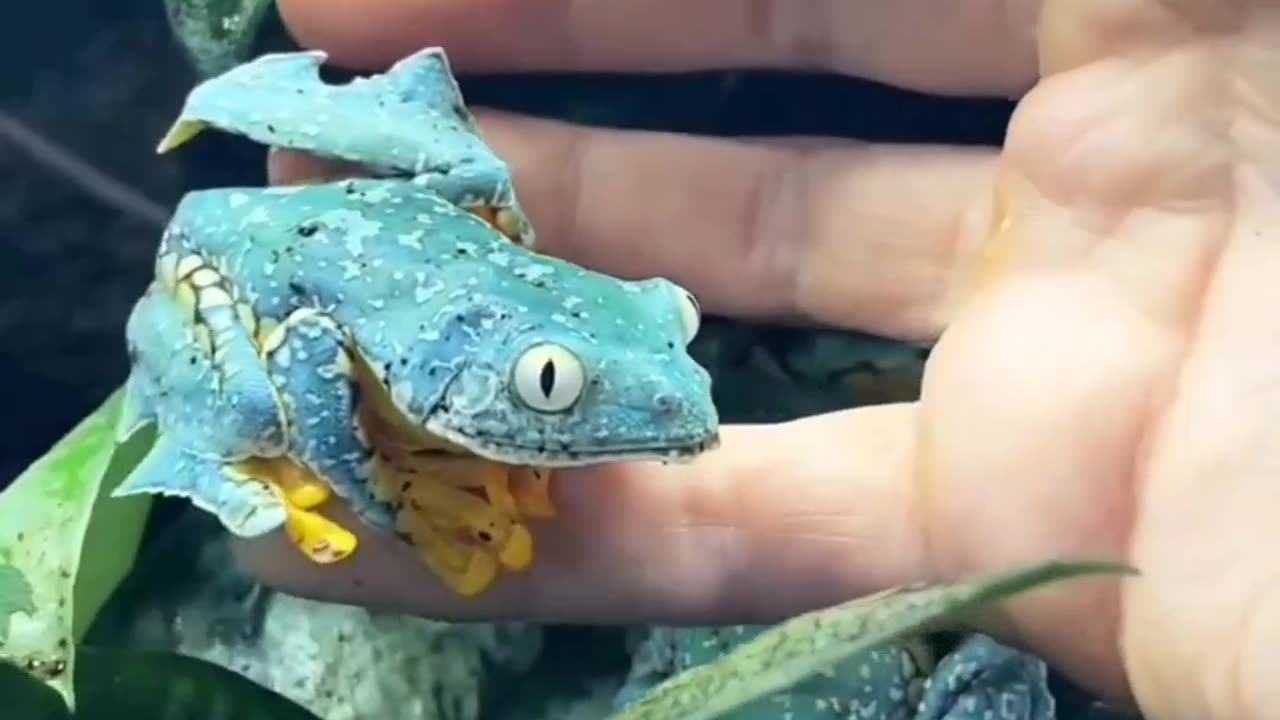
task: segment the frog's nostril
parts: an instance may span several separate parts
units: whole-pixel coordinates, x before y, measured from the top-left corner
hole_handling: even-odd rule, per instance
[[[654,398],[654,404],[657,411],[663,414],[671,415],[679,412],[682,406],[682,400],[680,396],[674,393],[666,392],[657,394]]]

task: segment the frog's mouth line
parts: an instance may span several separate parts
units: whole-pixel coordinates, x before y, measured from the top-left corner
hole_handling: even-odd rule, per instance
[[[678,463],[691,461],[698,455],[720,447],[720,438],[718,432],[688,443],[657,446],[618,446],[582,451],[568,451],[546,446],[531,446],[506,443],[490,437],[471,435],[445,428],[429,427],[429,431],[449,441],[466,447],[476,454],[496,462],[512,464],[534,464],[547,467],[571,467],[616,462],[629,462],[651,460]]]

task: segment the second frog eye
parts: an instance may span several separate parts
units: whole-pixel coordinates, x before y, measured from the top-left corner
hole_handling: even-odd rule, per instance
[[[562,412],[573,406],[581,395],[586,384],[586,370],[577,356],[565,347],[550,342],[529,347],[517,360],[514,366],[512,379],[514,390],[520,401],[535,411],[549,413]]]
[[[684,333],[684,341],[686,345],[696,337],[700,327],[701,314],[699,304],[692,294],[682,288],[676,287],[675,290],[680,308],[680,317]]]

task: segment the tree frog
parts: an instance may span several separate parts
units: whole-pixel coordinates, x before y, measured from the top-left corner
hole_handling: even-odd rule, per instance
[[[399,534],[449,587],[465,596],[483,592],[506,570],[522,571],[533,561],[533,541],[526,520],[554,516],[546,475],[550,468],[628,460],[684,461],[718,446],[718,421],[709,374],[686,351],[700,324],[699,305],[688,291],[667,279],[623,280],[538,253],[506,170],[479,137],[440,49],[431,48],[398,62],[387,74],[332,87],[315,76],[320,52],[267,55],[198,86],[162,148],[172,148],[206,125],[380,169],[382,176],[296,186],[194,190],[180,201],[160,240],[153,281],[131,312],[125,332],[131,363],[120,436],[154,421],[159,430],[157,445],[113,494],[161,493],[186,497],[238,535],[253,537],[283,526],[294,543],[315,562],[336,562],[355,551],[355,535],[317,511],[334,493],[367,524]]]

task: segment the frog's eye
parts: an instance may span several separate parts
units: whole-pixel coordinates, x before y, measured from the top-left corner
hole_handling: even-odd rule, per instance
[[[585,386],[586,372],[579,358],[563,346],[547,343],[531,347],[516,361],[513,371],[513,383],[515,392],[521,401],[533,410],[550,413],[565,411],[573,405],[581,395]]]
[[[684,330],[684,338],[686,345],[695,338],[700,328],[701,313],[699,304],[692,294],[678,287],[675,291],[678,296],[678,301],[680,308],[681,323]]]

